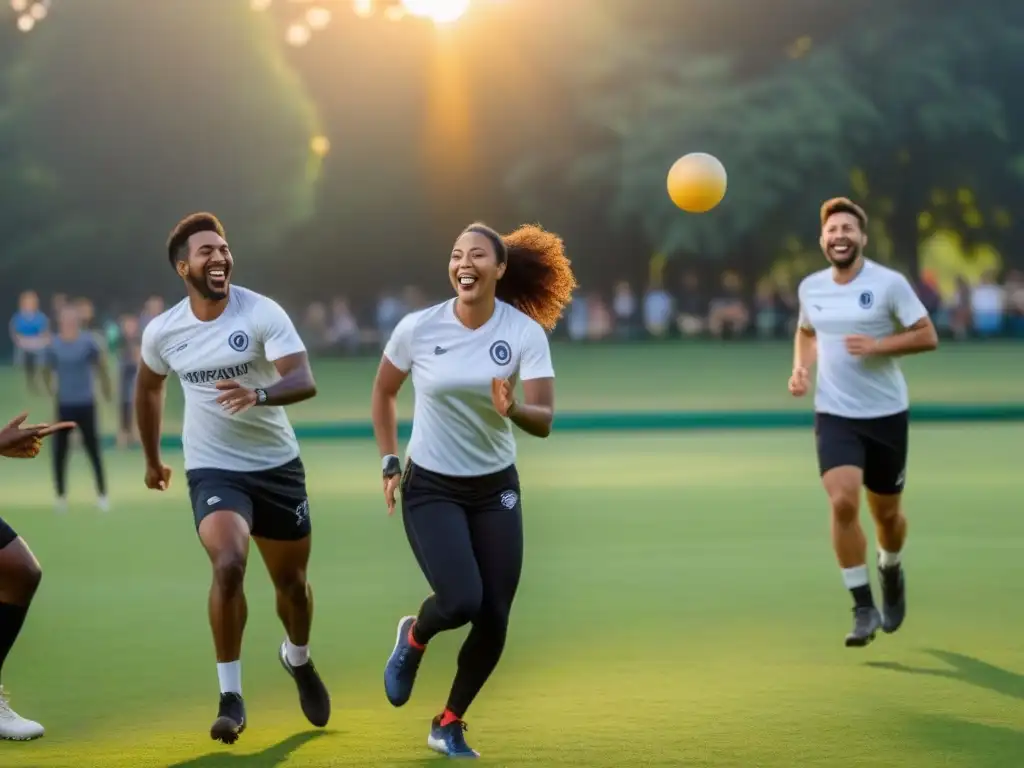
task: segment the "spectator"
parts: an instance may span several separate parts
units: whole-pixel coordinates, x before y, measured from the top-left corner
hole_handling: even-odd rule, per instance
[[[779,333],[782,327],[784,318],[779,297],[774,281],[769,277],[763,277],[757,283],[754,300],[755,326],[758,337],[765,339],[775,338]]]
[[[982,275],[981,279],[971,292],[970,297],[971,317],[975,334],[980,337],[986,338],[998,335],[1002,331],[1005,306],[1005,292],[1002,286],[997,285],[995,272],[990,271]]]
[[[577,293],[573,297],[566,314],[566,331],[571,341],[581,341],[587,338],[589,321],[588,300],[583,294]]]
[[[674,308],[674,302],[672,297],[659,282],[652,282],[644,296],[643,305],[643,315],[644,327],[649,335],[655,338],[664,338],[667,334],[670,326]]]
[[[1018,270],[1013,270],[1008,276],[1006,282],[1006,310],[1008,330],[1014,337],[1024,337],[1024,275]]]
[[[14,348],[14,365],[24,368],[27,385],[31,392],[36,390],[36,375],[43,362],[43,354],[50,342],[50,327],[48,317],[40,310],[38,295],[32,291],[25,291],[20,295],[18,309],[11,319],[9,326],[9,332]]]
[[[723,274],[721,291],[718,297],[712,300],[709,307],[708,324],[709,330],[714,338],[733,337],[741,336],[746,332],[750,319],[749,312],[742,295],[742,283],[738,274],[730,270]]]
[[[681,289],[677,304],[678,313],[676,319],[676,324],[681,335],[685,337],[697,336],[703,333],[706,327],[707,311],[707,302],[702,294],[699,277],[695,271],[688,271],[683,275]]]
[[[587,338],[592,341],[598,341],[606,339],[613,332],[613,316],[603,298],[598,294],[592,294],[587,303]]]
[[[163,298],[157,295],[152,295],[146,301],[140,317],[140,329],[143,331],[150,321],[162,313],[166,307]]]
[[[340,297],[333,300],[331,324],[327,332],[327,339],[331,346],[339,348],[347,354],[354,354],[358,351],[360,343],[360,334],[358,324],[354,315],[350,308],[347,299]],[[409,298],[415,298],[411,294]]]
[[[620,340],[628,340],[632,338],[637,314],[637,302],[635,294],[630,284],[625,281],[620,281],[615,286],[613,298],[613,307],[615,334]]]

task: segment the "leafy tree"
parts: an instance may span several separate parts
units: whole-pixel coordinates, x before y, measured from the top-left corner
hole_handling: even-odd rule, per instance
[[[774,245],[795,229],[807,231],[822,198],[851,191],[850,170],[859,167],[873,180],[870,204],[884,211],[898,258],[913,267],[916,256],[918,217],[929,194],[938,185],[955,186],[974,177],[976,187],[1000,188],[997,179],[1017,179],[1008,159],[1020,144],[1006,118],[1006,93],[992,86],[994,73],[1018,70],[1024,62],[1023,27],[1002,3],[980,7],[934,6],[928,14],[917,14],[907,4],[877,5],[869,18],[818,45],[809,37],[796,42],[772,69],[751,77],[742,50],[715,54],[678,50],[671,56],[651,41],[616,33],[603,35],[600,58],[566,69],[580,125],[595,141],[582,152],[566,152],[561,146],[513,170],[513,187],[527,193],[561,177],[569,190],[598,190],[613,221],[640,226],[652,247],[673,254],[774,256]],[[709,214],[691,217],[676,210],[666,196],[665,177],[670,164],[680,155],[697,149],[719,155],[731,174],[727,202]]]
[[[222,216],[239,254],[251,253],[274,243],[288,225],[310,214],[316,168],[309,141],[316,132],[316,116],[289,70],[282,65],[276,32],[267,18],[250,12],[244,4],[230,4],[213,14],[198,0],[167,3],[106,0],[102,3],[63,3],[57,16],[30,32],[10,78],[0,130],[20,165],[4,195],[31,200],[32,214],[21,227],[5,216],[5,269],[40,287],[90,291],[102,286],[105,293],[137,294],[140,287],[114,275],[131,273],[133,280],[157,287],[171,281],[161,254],[167,232],[179,217],[195,210],[210,209]]]

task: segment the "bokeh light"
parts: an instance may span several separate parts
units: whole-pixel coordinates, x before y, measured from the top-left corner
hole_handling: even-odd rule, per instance
[[[312,138],[310,142],[310,148],[312,152],[318,156],[322,157],[328,154],[330,150],[330,140],[325,136],[319,135]]]
[[[22,13],[27,10],[29,4],[29,0],[11,0],[10,4],[13,11],[17,13]]]
[[[312,34],[310,29],[305,25],[300,23],[296,23],[289,26],[286,35],[286,40],[288,44],[297,47],[305,46],[309,41]]]
[[[30,32],[34,27],[36,22],[34,18],[26,13],[18,17],[17,23],[18,29],[23,32]]]
[[[429,19],[439,24],[454,22],[463,16],[469,8],[471,0],[402,0],[402,4],[411,15]]]
[[[321,30],[327,27],[331,20],[332,16],[331,12],[326,8],[318,6],[309,9],[306,13],[306,22],[311,30]]]

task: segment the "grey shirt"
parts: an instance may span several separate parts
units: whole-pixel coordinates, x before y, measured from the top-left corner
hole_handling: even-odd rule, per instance
[[[86,405],[95,403],[94,382],[94,366],[100,361],[100,349],[95,337],[84,331],[78,337],[71,341],[55,336],[46,352],[47,363],[57,377],[57,401],[63,405]]]

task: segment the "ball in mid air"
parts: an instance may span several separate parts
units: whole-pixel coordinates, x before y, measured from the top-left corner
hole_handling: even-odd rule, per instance
[[[727,186],[727,175],[723,164],[715,157],[707,153],[695,152],[683,156],[674,163],[668,173],[667,184],[669,196],[678,208],[691,213],[702,213],[712,210],[724,199]]]

